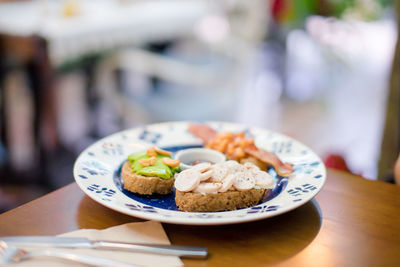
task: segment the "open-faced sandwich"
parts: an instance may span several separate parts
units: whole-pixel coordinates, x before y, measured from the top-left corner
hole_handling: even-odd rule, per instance
[[[171,152],[160,149],[156,147],[150,147],[149,149],[132,154],[128,156],[128,160],[123,164],[121,172],[124,188],[132,192],[145,195],[158,194],[168,194],[172,192],[172,188],[175,180],[174,175],[179,169],[180,161],[171,159]]]
[[[259,169],[255,164],[251,163],[240,164],[236,161],[230,160],[225,162],[216,164],[202,163],[196,165],[175,175],[175,189],[176,187],[175,201],[178,208],[183,211],[194,212],[209,212],[229,210],[234,210],[249,207],[258,204],[263,198],[267,190],[273,187],[274,182],[272,177],[266,172]]]

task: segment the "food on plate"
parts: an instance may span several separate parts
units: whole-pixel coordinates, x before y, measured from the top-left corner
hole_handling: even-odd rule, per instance
[[[122,166],[121,174],[124,188],[132,192],[145,195],[158,194],[168,194],[172,192],[172,188],[175,180],[174,178],[174,174],[179,171],[179,167],[180,161],[171,158],[171,152],[155,147],[151,147],[146,150],[135,153],[128,156],[128,160]]]
[[[180,210],[190,212],[209,212],[229,210],[234,210],[249,207],[258,204],[263,198],[266,192],[273,187],[274,182],[272,176],[266,172],[259,169],[255,164],[251,163],[240,164],[237,161],[229,160],[222,163],[213,164],[207,163],[200,163],[175,175],[175,190],[176,188],[175,201],[177,206]]]
[[[228,159],[239,161],[240,163],[250,162],[265,170],[269,165],[273,166],[277,174],[281,176],[286,177],[293,173],[293,168],[291,163],[284,163],[274,154],[256,147],[253,139],[246,136],[244,132],[235,133],[229,132],[223,132],[219,133],[206,124],[197,124],[191,123],[188,129],[190,132],[204,141],[206,147],[219,151],[225,154]]]

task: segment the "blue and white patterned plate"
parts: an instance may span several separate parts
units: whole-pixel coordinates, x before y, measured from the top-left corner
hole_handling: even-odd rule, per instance
[[[175,152],[182,149],[202,146],[202,142],[187,131],[188,122],[168,122],[122,131],[102,139],[84,150],[77,159],[74,166],[74,176],[78,185],[89,197],[103,205],[119,212],[145,219],[177,224],[198,225],[208,225],[229,224],[253,221],[278,215],[297,208],[312,199],[321,189],[326,179],[326,172],[324,164],[316,154],[300,142],[286,136],[260,128],[247,127],[240,124],[217,122],[208,122],[209,125],[218,131],[243,131],[254,138],[257,146],[278,155],[282,161],[293,163],[295,172],[287,178],[279,177],[271,167],[269,171],[275,179],[274,189],[263,199],[262,203],[252,207],[233,211],[215,212],[182,212],[177,209],[174,199],[174,193],[164,196],[144,197],[124,190],[120,176],[120,169],[129,154],[146,148],[153,145]]]

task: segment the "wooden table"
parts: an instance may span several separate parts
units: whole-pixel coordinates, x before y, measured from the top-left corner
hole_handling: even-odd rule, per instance
[[[186,266],[257,266],[271,264],[286,266],[400,266],[400,187],[382,182],[368,180],[339,171],[328,170],[328,177],[325,186],[315,199],[295,210],[279,216],[255,222],[221,226],[190,226],[162,224],[173,244],[199,245],[208,247],[211,256],[206,260],[183,260]],[[128,222],[142,221],[140,219],[121,214],[102,206],[85,195],[76,184],[71,184],[36,200],[0,215],[0,236],[9,235],[52,235],[82,228],[90,228],[101,229]]]

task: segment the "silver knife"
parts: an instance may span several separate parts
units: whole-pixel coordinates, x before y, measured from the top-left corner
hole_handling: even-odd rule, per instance
[[[125,251],[149,253],[157,254],[170,255],[189,258],[206,258],[208,253],[206,247],[183,246],[156,244],[158,245],[148,244],[127,243],[98,240],[91,240],[81,237],[69,237],[47,236],[9,236],[5,237],[0,237],[0,240],[4,241],[7,243],[17,246],[27,246],[50,247],[75,248],[89,248],[100,249],[121,250]]]

